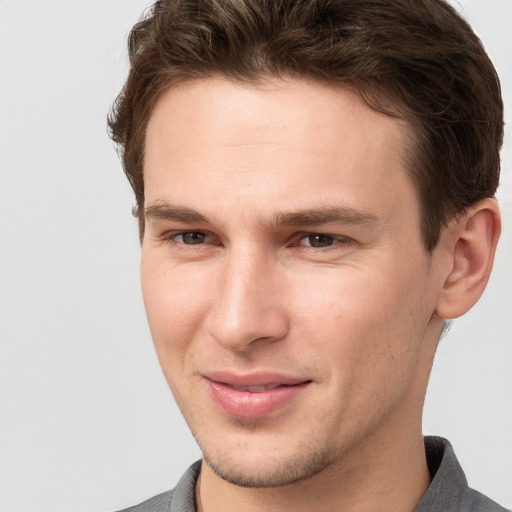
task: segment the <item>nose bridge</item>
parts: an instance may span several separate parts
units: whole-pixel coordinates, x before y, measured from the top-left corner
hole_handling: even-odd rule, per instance
[[[287,333],[288,323],[277,289],[276,274],[278,273],[277,262],[268,254],[251,244],[246,244],[239,247],[231,249],[223,262],[222,270],[218,277],[215,297],[209,314],[208,323],[209,334],[225,347],[231,350],[245,350],[254,342],[270,341],[282,338]]]

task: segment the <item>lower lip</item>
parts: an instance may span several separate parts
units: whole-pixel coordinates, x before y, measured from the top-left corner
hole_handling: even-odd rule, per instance
[[[255,419],[262,418],[276,412],[284,407],[292,401],[307,388],[310,382],[305,382],[297,385],[283,386],[260,392],[241,391],[224,384],[206,379],[208,389],[211,396],[216,404],[226,413],[231,416],[247,419]]]

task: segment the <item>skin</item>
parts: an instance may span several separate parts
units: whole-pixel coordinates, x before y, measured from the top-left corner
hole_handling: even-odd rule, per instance
[[[481,269],[483,286],[490,271],[489,257],[499,233],[496,208],[488,202],[467,217],[452,222],[433,253],[427,253],[421,240],[418,197],[404,167],[408,126],[369,109],[353,92],[299,80],[270,80],[258,86],[239,85],[217,77],[170,89],[160,97],[148,124],[144,168],[145,190],[145,232],[142,249],[141,279],[147,315],[161,367],[178,404],[204,454],[198,498],[207,512],[238,510],[413,510],[429,485],[421,432],[421,410],[443,318],[461,315],[484,289],[479,283],[470,299],[460,282],[472,270]],[[257,418],[241,418],[227,413],[212,399],[206,374],[221,371],[241,375],[270,371],[306,381],[303,391],[274,412]],[[480,266],[471,259],[473,244],[459,242],[470,228],[493,232],[481,246]]]

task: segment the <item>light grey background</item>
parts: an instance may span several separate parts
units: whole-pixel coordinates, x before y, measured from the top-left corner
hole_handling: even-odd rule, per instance
[[[139,250],[135,220],[129,215],[133,199],[105,129],[105,115],[126,74],[125,36],[147,3],[140,0],[0,0],[0,512],[100,512],[128,506],[173,486],[183,471],[199,454],[162,378],[145,321],[138,280]],[[504,220],[504,230],[493,277],[484,298],[467,317],[455,322],[450,334],[441,343],[426,406],[425,431],[450,437],[473,486],[512,507],[512,135],[510,126],[512,107],[512,0],[463,0],[458,4],[482,38],[501,75],[507,107],[507,137],[503,154],[503,176],[500,197]]]

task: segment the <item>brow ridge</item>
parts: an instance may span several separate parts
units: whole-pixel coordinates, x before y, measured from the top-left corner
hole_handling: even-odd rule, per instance
[[[341,207],[336,206],[332,207],[323,207],[299,210],[292,212],[276,212],[270,221],[262,221],[260,224],[274,228],[281,226],[307,226],[336,223],[354,225],[379,222],[379,217],[370,212],[358,210],[348,207],[343,206]],[[195,210],[184,206],[174,205],[161,201],[157,201],[148,205],[144,209],[144,213],[145,217],[151,220],[165,220],[187,222],[209,223],[207,217]]]
[[[144,208],[144,212],[145,218],[152,220],[164,220],[188,222],[193,222],[206,223],[208,222],[205,216],[195,210],[185,207],[179,206],[157,201],[158,202],[151,203]]]
[[[282,212],[275,215],[272,221],[272,225],[296,226],[300,225],[307,226],[333,223],[350,224],[354,225],[380,221],[378,216],[370,212],[357,210],[352,208],[343,206],[339,207],[321,207],[317,208],[300,210],[295,212]]]

